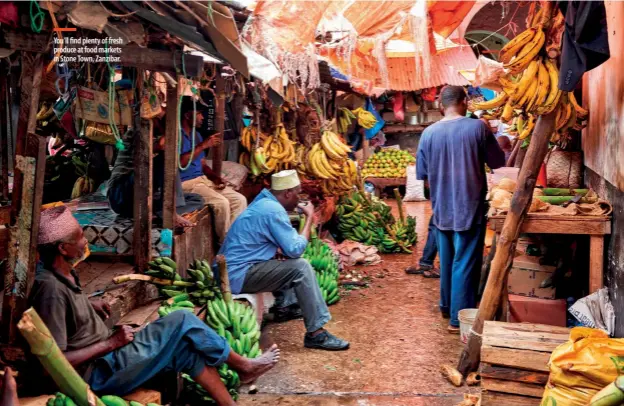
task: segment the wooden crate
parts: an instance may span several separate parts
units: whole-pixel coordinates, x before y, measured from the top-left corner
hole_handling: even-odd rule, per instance
[[[486,321],[484,327],[480,371],[484,394],[489,396],[491,404],[506,404],[531,405],[533,400],[541,399],[549,374],[548,361],[553,350],[558,346],[568,341],[569,329],[561,327],[527,323],[509,323],[490,321]],[[511,403],[503,402],[501,396],[527,397],[517,402]]]

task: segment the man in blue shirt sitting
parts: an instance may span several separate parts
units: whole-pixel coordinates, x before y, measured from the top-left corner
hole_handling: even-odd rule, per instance
[[[279,292],[283,307],[299,303],[307,332],[304,339],[304,346],[332,351],[345,350],[349,347],[349,343],[332,335],[323,328],[331,317],[317,282],[314,269],[306,259],[301,258],[308,243],[315,208],[310,204],[299,206],[306,216],[306,221],[301,233],[297,232],[291,224],[287,212],[295,210],[299,204],[300,183],[296,170],[286,170],[272,175],[271,190],[264,189],[241,215],[233,223],[219,253],[225,256],[227,263],[231,289],[233,293]],[[274,259],[279,250],[286,260]]]
[[[486,204],[485,199],[487,188],[485,169],[486,164],[493,169],[499,168],[505,164],[505,157],[490,129],[483,121],[466,117],[467,105],[465,89],[460,86],[446,86],[440,96],[443,108],[444,119],[426,128],[420,140],[417,161],[417,178],[429,182],[433,212],[433,221],[437,231],[437,242],[440,260],[440,310],[445,317],[450,317],[449,332],[459,333],[458,312],[464,308],[475,308],[483,251],[486,216]]]
[[[181,166],[187,169],[179,171],[182,182],[182,187],[185,193],[194,193],[202,196],[206,204],[210,205],[214,212],[215,230],[220,243],[222,243],[232,223],[247,207],[247,201],[245,197],[226,184],[221,178],[214,173],[205,161],[206,151],[212,147],[219,146],[220,140],[214,135],[205,139],[198,134],[196,129],[201,127],[204,117],[201,109],[197,109],[193,118],[194,111],[192,97],[185,96],[182,101],[181,112],[181,120],[182,132],[181,137],[182,149],[180,159]],[[194,145],[192,137],[195,137]]]

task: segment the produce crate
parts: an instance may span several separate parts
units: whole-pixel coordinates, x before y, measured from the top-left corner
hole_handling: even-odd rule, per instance
[[[381,190],[387,187],[399,186],[406,185],[407,177],[395,178],[384,178],[372,177],[368,177],[363,180],[371,183],[375,188],[375,194],[379,197]]]
[[[504,396],[524,397],[523,403],[507,403],[512,404],[539,405],[549,374],[548,362],[553,349],[569,340],[569,328],[527,323],[510,323],[486,321],[483,330],[483,341],[481,352],[480,374],[482,379],[482,388],[484,393],[484,405],[504,404],[495,402]],[[485,402],[489,396],[492,402]]]

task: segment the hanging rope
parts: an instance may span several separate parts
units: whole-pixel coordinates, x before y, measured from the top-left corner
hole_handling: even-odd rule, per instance
[[[182,91],[178,101],[177,109],[178,129],[178,167],[181,171],[185,171],[191,166],[195,152],[196,144],[196,136],[195,132],[196,122],[196,98],[197,90],[193,85],[190,90],[193,94],[193,116],[191,140],[191,146],[190,157],[186,165],[183,167],[181,163],[182,147],[182,123],[181,110],[184,94],[188,85],[187,75],[185,67],[185,54],[182,52],[182,70],[185,81],[185,89]],[[174,67],[177,72],[176,61],[176,55],[174,52]],[[180,82],[177,86],[181,86]]]
[[[106,58],[106,63],[108,67],[109,71],[108,101],[109,105],[109,124],[111,128],[113,134],[116,140],[115,146],[117,150],[122,151],[126,149],[121,138],[121,135],[115,121],[115,70],[109,61],[108,40],[105,44]],[[121,113],[120,116],[121,119]]]
[[[30,10],[31,28],[35,33],[39,33],[42,31],[45,17],[45,12],[44,14],[39,5],[37,0],[30,0]]]

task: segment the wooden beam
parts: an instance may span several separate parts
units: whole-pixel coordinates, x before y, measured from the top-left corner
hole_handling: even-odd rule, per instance
[[[189,54],[182,54],[182,52],[175,52],[138,47],[134,45],[128,45],[126,46],[121,46],[120,59],[119,63],[124,66],[153,71],[165,72],[176,76],[178,69],[181,73],[183,67],[182,58],[184,58],[184,65],[188,77],[199,78],[202,74],[204,70],[204,62],[203,57]],[[43,53],[48,52],[50,43],[50,38],[48,34],[36,34],[21,32],[10,31],[5,29],[3,32],[5,41],[10,48],[16,50]],[[81,54],[82,56],[105,57],[105,53],[94,53],[89,55]],[[78,53],[64,53],[63,55],[70,57],[77,57]]]
[[[178,174],[178,134],[179,120],[177,112],[178,101],[183,91],[183,81],[182,77],[178,77],[178,86],[168,86],[167,97],[166,126],[165,135],[164,166],[163,199],[163,228],[174,230],[174,223],[176,212],[176,181]]]
[[[510,209],[505,219],[505,223],[498,241],[495,255],[492,261],[490,272],[480,304],[478,313],[469,336],[467,344],[460,358],[458,365],[459,372],[466,376],[469,372],[476,371],[479,365],[481,349],[481,337],[485,320],[493,320],[499,307],[504,284],[514,256],[516,243],[520,233],[521,226],[530,206],[537,177],[543,161],[548,151],[549,139],[555,128],[555,113],[551,113],[545,116],[540,116],[535,127],[525,160],[519,174],[516,191],[513,196]]]
[[[42,139],[33,135],[35,129],[43,67],[43,55],[23,52],[22,57],[22,68],[20,88],[20,105],[16,141],[15,167],[10,220],[11,234],[8,248],[9,257],[4,276],[4,298],[2,304],[2,337],[11,343],[16,337],[16,325],[23,311],[32,281],[35,263],[33,255],[37,241],[43,181],[40,177],[45,173],[45,150]],[[41,190],[35,190],[38,184]]]
[[[604,237],[601,235],[590,235],[590,255],[589,278],[590,276],[589,287],[590,293],[596,292],[604,286]]]
[[[0,157],[0,161],[2,166],[1,175],[1,186],[2,200],[8,201],[9,197],[9,167],[9,139],[12,135],[9,130],[8,121],[10,118],[7,113],[11,110],[6,106],[10,105],[10,101],[7,82],[7,74],[0,76]],[[5,224],[9,222],[5,222],[0,224]],[[1,65],[4,69],[4,64]]]
[[[611,233],[611,219],[607,216],[602,217],[588,216],[562,216],[538,214],[533,214],[529,213],[522,223],[520,233],[550,234],[587,235],[603,236]],[[498,233],[502,232],[506,216],[493,216],[489,218],[489,227]]]
[[[548,372],[529,371],[516,368],[494,365],[482,362],[481,364],[479,373],[482,378],[488,378],[497,379],[520,382],[539,385],[544,385],[548,382],[549,374]]]
[[[532,397],[522,396],[496,392],[483,391],[482,398],[482,406],[501,406],[505,405],[524,406],[540,406],[541,402],[541,399]]]
[[[142,120],[139,114],[135,119],[135,127],[141,130],[134,133],[134,215],[133,238],[133,252],[135,260],[135,265],[138,272],[142,272],[147,268],[147,264],[151,258],[152,243],[151,239],[152,221],[152,207],[153,185],[152,179],[153,163],[152,124],[151,120]],[[139,69],[138,73],[139,95],[143,82],[144,72]]]
[[[541,399],[544,392],[544,385],[537,385],[520,382],[503,380],[488,378],[484,378],[481,382],[481,386],[484,390],[496,392],[507,393],[515,395],[522,395]]]
[[[220,138],[219,146],[213,147],[212,164],[212,169],[216,174],[217,176],[221,176],[222,167],[222,163],[224,156],[224,149],[223,138],[225,115],[225,81],[220,72],[217,72],[216,79],[216,93],[215,102],[216,106],[215,131],[217,132],[216,136]]]

